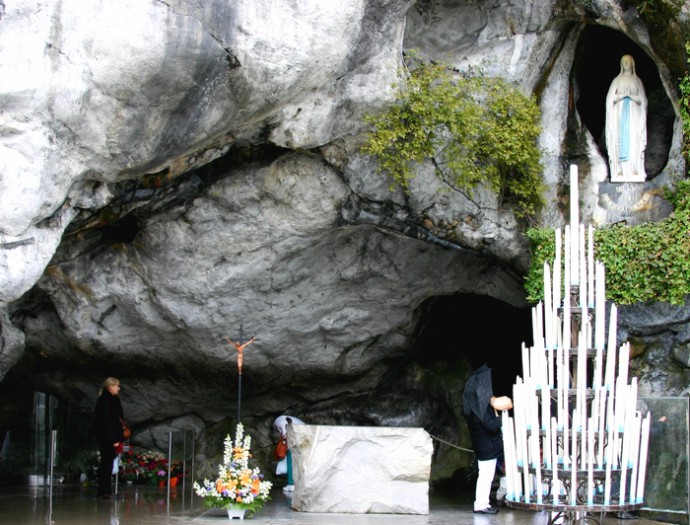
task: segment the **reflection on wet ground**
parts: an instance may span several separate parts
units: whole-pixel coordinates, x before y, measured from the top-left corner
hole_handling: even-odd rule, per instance
[[[166,487],[127,485],[120,487],[119,498],[113,501],[96,499],[95,489],[76,486],[56,486],[51,497],[47,487],[0,487],[0,524],[8,525],[203,525],[226,523],[230,521],[224,510],[204,508],[202,499],[194,495],[190,487],[172,489],[169,494]],[[296,525],[547,525],[551,517],[548,512],[502,509],[496,516],[476,515],[472,512],[471,498],[467,495],[453,496],[434,494],[430,497],[430,513],[426,515],[353,514],[308,513],[291,510],[290,501],[279,489],[274,489],[271,500],[250,520],[257,524]],[[648,525],[658,523],[643,519],[624,521],[607,518],[606,525]]]

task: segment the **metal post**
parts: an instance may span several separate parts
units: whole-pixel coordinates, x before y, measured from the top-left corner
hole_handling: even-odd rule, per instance
[[[192,433],[191,452],[191,467],[190,480],[194,481],[195,467],[195,431],[193,428],[191,432]],[[194,495],[193,482],[190,486],[190,493],[192,496],[192,502],[193,500],[193,493]]]
[[[49,516],[52,516],[53,486],[54,468],[56,453],[57,434],[57,430],[51,430],[50,446],[49,471]]]
[[[172,458],[172,440],[173,432],[171,431],[169,432],[168,453],[168,461],[167,484],[167,511],[169,514],[170,508],[170,501],[171,489],[170,482],[171,478]]]

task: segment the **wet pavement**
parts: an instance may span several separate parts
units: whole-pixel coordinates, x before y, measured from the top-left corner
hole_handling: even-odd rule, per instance
[[[173,489],[169,495],[166,487],[127,485],[120,487],[118,500],[110,501],[96,498],[95,489],[64,485],[53,488],[51,499],[48,487],[0,487],[0,524],[7,525],[208,525],[233,523],[237,525],[245,522],[237,519],[230,521],[226,512],[220,509],[205,509],[203,500],[194,494],[190,487]],[[453,496],[432,494],[430,498],[430,511],[427,515],[360,514],[308,513],[294,511],[280,489],[276,487],[271,495],[272,499],[250,521],[256,524],[295,525],[548,525],[552,515],[547,512],[501,508],[498,515],[477,515],[472,512],[472,504],[470,495]],[[645,519],[623,520],[607,517],[604,525],[656,525],[660,523]]]

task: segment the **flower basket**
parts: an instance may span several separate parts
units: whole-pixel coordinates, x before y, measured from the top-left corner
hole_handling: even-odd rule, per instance
[[[246,509],[240,507],[235,505],[230,505],[227,507],[228,519],[244,519]]]
[[[234,517],[244,518],[245,514],[249,516],[261,509],[264,503],[270,499],[269,493],[272,483],[265,480],[258,467],[250,468],[249,463],[250,457],[251,437],[244,434],[243,424],[239,423],[236,429],[236,435],[234,444],[229,434],[224,441],[224,451],[223,464],[218,465],[218,477],[212,481],[205,479],[202,485],[195,481],[193,486],[197,495],[204,497],[204,505],[209,508],[226,508],[230,519]]]

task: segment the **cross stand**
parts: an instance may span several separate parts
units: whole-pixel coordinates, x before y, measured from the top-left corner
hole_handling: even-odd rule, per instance
[[[243,327],[241,323],[240,327],[239,342],[234,342],[227,337],[225,338],[228,343],[236,349],[238,353],[237,357],[238,377],[238,388],[237,411],[237,423],[241,423],[241,404],[242,382],[243,353],[245,348],[250,344],[255,341],[255,337],[251,337],[247,342],[243,342],[244,337],[243,334]]]

